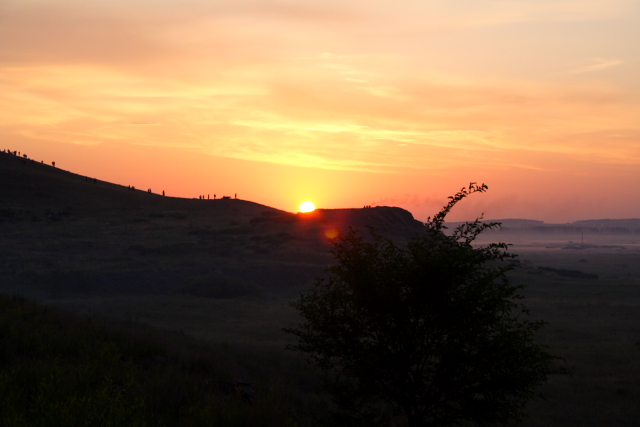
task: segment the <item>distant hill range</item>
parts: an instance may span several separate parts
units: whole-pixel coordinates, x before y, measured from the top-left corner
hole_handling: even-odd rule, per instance
[[[503,225],[497,231],[501,232],[530,233],[547,233],[578,232],[608,234],[640,234],[640,219],[608,219],[584,220],[563,224],[546,223],[542,221],[523,219],[491,219],[484,222],[499,222]],[[448,227],[453,228],[461,224],[461,222],[446,223]]]
[[[324,267],[332,262],[329,239],[352,227],[363,229],[370,225],[388,237],[402,242],[425,230],[424,224],[414,219],[410,212],[396,207],[384,207],[349,209],[318,209],[311,213],[291,213],[249,201],[229,198],[213,200],[204,200],[169,197],[76,174],[27,158],[0,152],[0,287],[5,284],[5,289],[28,288],[53,295],[71,293],[189,292],[207,294],[207,287],[252,289],[256,287],[285,288],[307,284],[323,273]]]

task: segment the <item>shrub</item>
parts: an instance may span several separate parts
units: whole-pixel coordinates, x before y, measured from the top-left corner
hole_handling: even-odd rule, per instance
[[[559,358],[550,354],[545,346],[534,342],[535,335],[545,322],[527,320],[528,311],[522,302],[521,286],[511,285],[506,274],[515,264],[503,262],[513,258],[504,242],[476,248],[471,244],[482,231],[500,225],[496,223],[485,224],[478,220],[460,225],[450,236],[443,234],[445,217],[454,205],[471,193],[484,191],[488,188],[471,183],[468,191],[464,188],[426,224],[426,235],[413,238],[406,247],[400,247],[371,230],[372,239],[366,240],[354,229],[335,238],[331,252],[338,263],[327,270],[331,275],[328,280],[319,279],[311,292],[291,304],[304,316],[304,322],[296,328],[284,329],[297,337],[298,343],[287,348],[307,353],[309,361],[326,371],[328,388],[332,393],[338,406],[337,421],[340,425],[387,425],[396,417],[410,427],[451,425],[463,422],[490,423],[505,423],[522,419],[526,402],[535,397],[537,386],[547,381],[548,374],[565,371],[553,367],[554,361]]]

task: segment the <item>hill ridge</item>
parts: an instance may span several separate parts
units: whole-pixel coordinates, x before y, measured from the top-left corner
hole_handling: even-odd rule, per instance
[[[34,289],[51,294],[75,292],[121,293],[140,292],[189,292],[200,279],[214,283],[231,283],[249,290],[256,286],[282,289],[305,284],[322,275],[324,267],[332,262],[330,239],[350,227],[364,228],[370,224],[386,236],[398,241],[405,241],[424,229],[424,224],[414,219],[410,212],[396,207],[381,207],[362,209],[320,209],[308,214],[288,212],[250,201],[238,199],[201,200],[164,196],[88,177],[6,153],[0,153],[0,228],[3,238],[0,242],[0,281],[17,289]]]

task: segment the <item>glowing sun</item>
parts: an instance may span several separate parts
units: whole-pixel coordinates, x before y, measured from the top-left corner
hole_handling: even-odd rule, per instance
[[[300,212],[311,212],[315,210],[315,206],[312,202],[308,201],[304,201],[300,206]]]

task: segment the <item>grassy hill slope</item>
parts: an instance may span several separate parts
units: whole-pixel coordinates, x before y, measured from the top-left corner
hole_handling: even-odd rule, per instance
[[[286,289],[306,284],[322,273],[324,266],[331,262],[329,238],[351,226],[362,228],[370,224],[394,239],[407,239],[423,227],[410,213],[399,208],[317,210],[308,214],[286,212],[245,200],[231,199],[203,200],[166,197],[82,176],[9,154],[0,153],[0,235],[0,278],[12,289],[36,289],[52,295],[74,293],[108,293],[112,294],[189,292],[206,296],[233,296],[232,287],[242,294],[259,293],[259,288]]]

